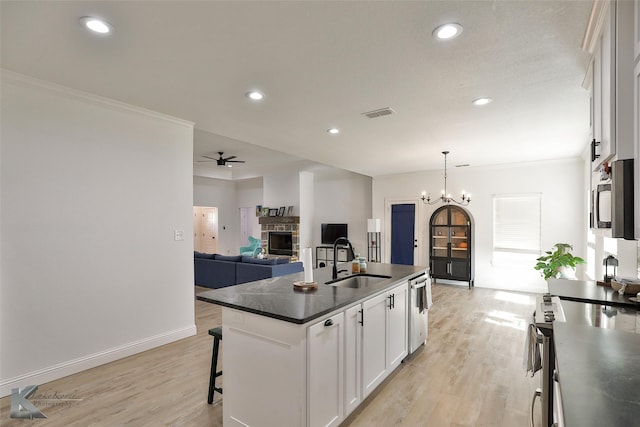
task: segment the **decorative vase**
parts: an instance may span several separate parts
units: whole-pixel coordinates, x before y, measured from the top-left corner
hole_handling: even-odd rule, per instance
[[[557,269],[558,273],[557,278],[564,279],[573,280],[577,280],[575,267],[573,268],[569,266],[562,266]]]

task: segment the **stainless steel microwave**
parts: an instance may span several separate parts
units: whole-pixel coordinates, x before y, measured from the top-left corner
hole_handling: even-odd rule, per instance
[[[611,237],[615,238],[634,239],[634,188],[633,159],[621,159],[613,162],[612,167],[611,179],[598,184],[592,194],[591,227],[599,229],[612,229]]]
[[[612,185],[610,182],[597,185],[594,196],[593,204],[594,222],[593,227],[600,229],[610,229],[612,225]]]

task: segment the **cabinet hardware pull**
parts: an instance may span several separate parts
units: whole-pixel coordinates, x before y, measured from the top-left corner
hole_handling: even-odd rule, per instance
[[[596,147],[600,145],[600,142],[596,142],[595,137],[592,141],[591,146],[591,160],[592,162],[599,158],[601,156],[598,154],[596,154]]]
[[[361,320],[358,322],[362,325],[364,325],[364,310],[362,309],[360,309],[359,312],[361,315]]]
[[[392,295],[390,295],[387,297],[389,300],[389,304],[388,308],[391,309],[392,309]]]
[[[324,326],[332,326],[333,324],[333,323],[332,319],[327,319],[324,324]]]
[[[391,300],[392,304],[392,308],[395,308],[395,294],[393,294],[391,295],[392,299]]]

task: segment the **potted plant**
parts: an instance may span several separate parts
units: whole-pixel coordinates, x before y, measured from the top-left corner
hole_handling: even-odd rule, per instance
[[[538,258],[535,266],[534,267],[535,270],[540,270],[541,275],[546,280],[557,277],[562,278],[575,278],[575,268],[578,264],[582,264],[586,262],[581,258],[573,255],[568,251],[573,250],[573,246],[565,243],[556,243],[554,246],[555,250],[546,251],[544,255]]]

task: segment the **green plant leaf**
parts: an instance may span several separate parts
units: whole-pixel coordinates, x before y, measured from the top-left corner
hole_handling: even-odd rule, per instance
[[[544,255],[537,258],[534,268],[536,270],[540,270],[541,276],[547,280],[557,276],[559,267],[569,267],[574,268],[579,264],[585,263],[583,258],[574,256],[569,252],[573,249],[572,245],[565,243],[556,243],[554,246],[555,249],[550,251],[546,251]]]

